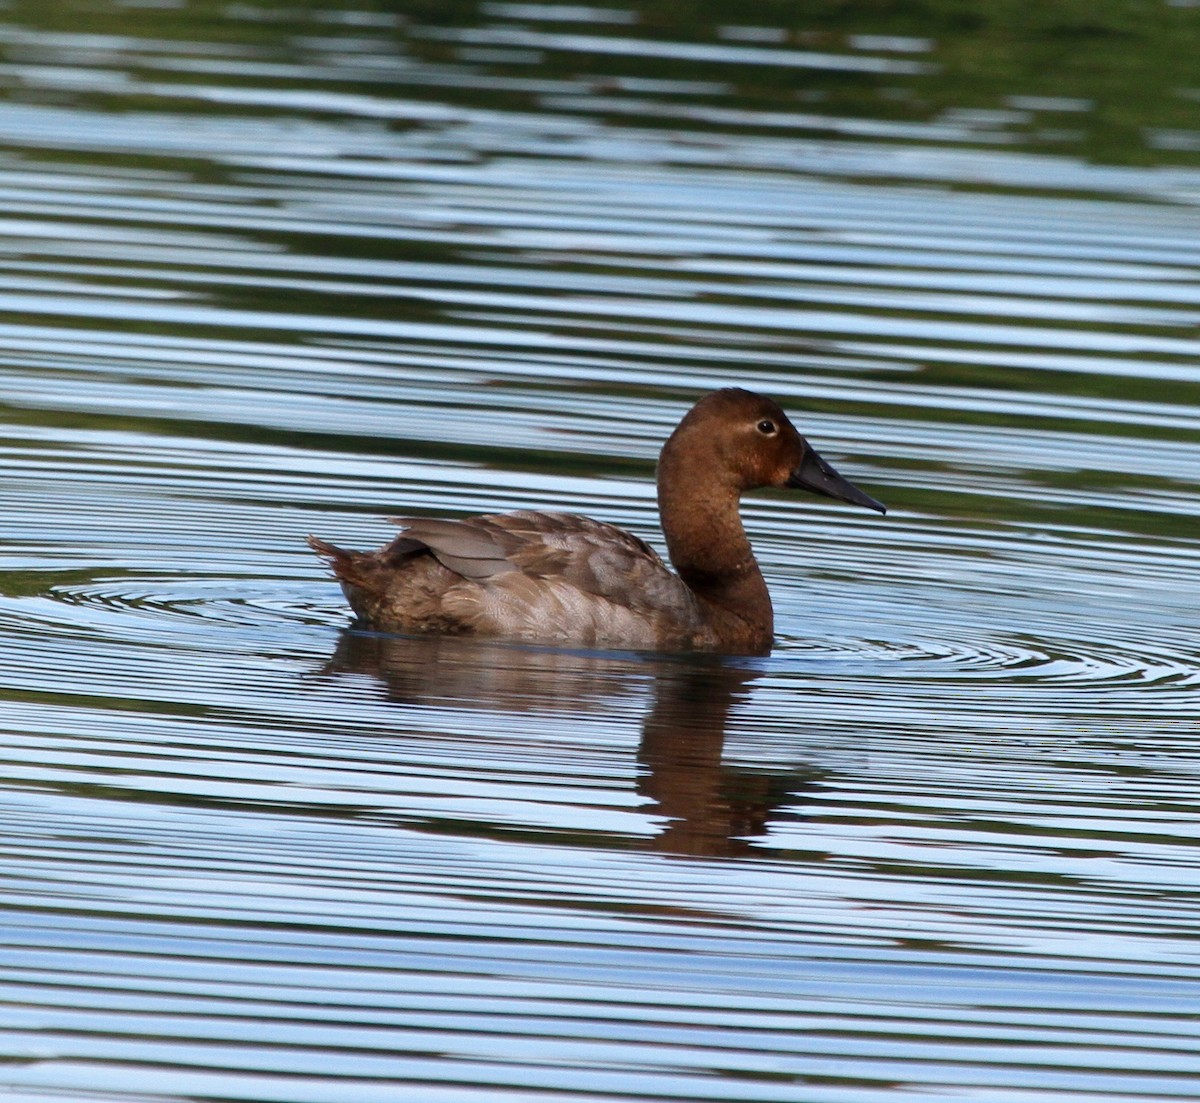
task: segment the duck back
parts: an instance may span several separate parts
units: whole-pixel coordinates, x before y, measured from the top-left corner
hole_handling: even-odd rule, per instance
[[[568,513],[525,511],[460,519],[397,518],[403,533],[377,552],[349,552],[313,538],[310,543],[331,564],[356,615],[372,627],[386,631],[483,635],[604,647],[649,648],[688,648],[712,646],[695,596],[644,541],[616,526]]]

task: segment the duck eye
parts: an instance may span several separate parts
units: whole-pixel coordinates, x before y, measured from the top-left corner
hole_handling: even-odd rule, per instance
[[[758,422],[756,427],[760,433],[768,436],[773,435],[777,432],[777,427],[775,423],[767,418]]]

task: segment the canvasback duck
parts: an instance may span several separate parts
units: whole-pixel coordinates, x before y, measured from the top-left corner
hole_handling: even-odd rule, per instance
[[[717,651],[744,654],[767,654],[773,642],[773,604],[738,513],[741,493],[760,487],[794,487],[885,513],[885,507],[842,477],[814,451],[775,402],[744,389],[728,388],[706,395],[688,412],[663,446],[657,469],[658,507],[673,572],[645,541],[613,525],[570,514],[527,510],[460,519],[396,518],[402,533],[376,552],[347,551],[310,536],[309,545],[330,564],[359,620],[369,629],[392,632],[473,635],[604,648]]]

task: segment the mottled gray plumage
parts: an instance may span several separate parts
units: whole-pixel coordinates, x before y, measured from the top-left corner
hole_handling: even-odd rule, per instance
[[[424,630],[432,623],[438,631],[504,636],[508,638],[579,643],[587,646],[654,648],[668,635],[676,646],[704,646],[707,642],[695,596],[645,542],[617,527],[572,514],[523,511],[453,520],[398,517],[402,535],[377,554],[344,553],[342,561],[323,544],[315,545],[350,585],[347,592],[356,613],[365,622],[401,630]]]

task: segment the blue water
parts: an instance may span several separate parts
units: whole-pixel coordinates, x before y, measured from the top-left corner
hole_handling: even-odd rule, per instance
[[[1008,86],[986,110],[950,82],[957,31],[904,32],[876,23],[656,25],[643,10],[492,3],[399,18],[368,7],[87,6],[0,12],[0,459],[0,870],[0,1080],[10,1099],[295,1103],[605,1101],[1116,1103],[1200,1096],[1200,883],[1196,878],[1200,605],[1200,221],[1200,170],[1169,104],[1130,133],[1123,159],[1088,154],[1109,107],[1071,90]],[[652,470],[661,441],[698,395],[731,382],[772,394],[837,468],[890,506],[886,517],[776,492],[747,498],[743,514],[775,600],[778,642],[770,658],[733,661],[354,633],[341,593],[303,543],[310,531],[358,548],[390,538],[389,515],[549,507],[625,525],[659,545]]]

